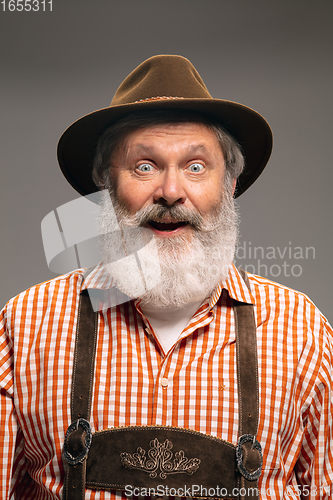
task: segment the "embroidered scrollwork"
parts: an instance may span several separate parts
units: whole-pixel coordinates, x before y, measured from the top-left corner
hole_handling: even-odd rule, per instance
[[[150,474],[150,477],[155,478],[159,474],[160,478],[165,479],[168,474],[181,473],[185,473],[192,475],[199,467],[201,460],[197,458],[188,459],[185,455],[183,449],[175,453],[175,457],[171,450],[173,447],[173,443],[167,439],[161,444],[157,438],[150,441],[150,450],[149,448],[146,458],[146,451],[140,447],[138,447],[136,452],[132,454],[125,452],[121,453],[121,462],[124,467],[132,469],[138,469]]]

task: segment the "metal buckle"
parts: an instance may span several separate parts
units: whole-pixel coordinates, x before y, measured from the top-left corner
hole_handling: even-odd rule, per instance
[[[82,418],[79,418],[70,425],[67,430],[63,450],[63,455],[65,459],[69,464],[74,465],[83,461],[87,456],[91,445],[92,437],[92,432],[90,424],[88,421]],[[79,426],[83,427],[83,428],[86,433],[85,442],[84,446],[85,446],[84,450],[76,457],[71,454],[68,449],[68,444],[67,442],[70,435],[73,431],[77,431]]]
[[[240,437],[238,441],[238,444],[236,448],[236,459],[239,472],[248,480],[251,481],[255,480],[259,478],[261,473],[263,460],[261,444],[255,439],[255,436],[249,434],[245,434]],[[251,473],[246,470],[243,464],[243,456],[241,446],[247,442],[252,442],[252,450],[253,448],[257,449],[260,457],[260,463],[259,467],[255,471]]]

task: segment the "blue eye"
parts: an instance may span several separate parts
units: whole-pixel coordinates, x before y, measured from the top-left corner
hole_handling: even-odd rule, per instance
[[[149,164],[145,164],[147,163],[143,164],[142,164],[137,167],[137,171],[138,169],[139,171],[144,173],[151,172],[153,170],[153,166]]]
[[[196,173],[197,173],[201,172],[204,168],[204,166],[202,164],[198,163],[192,163],[188,168],[191,172]]]

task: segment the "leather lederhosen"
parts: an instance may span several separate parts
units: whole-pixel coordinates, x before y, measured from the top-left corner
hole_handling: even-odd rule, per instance
[[[239,416],[239,440],[237,446],[221,439],[188,429],[156,425],[119,427],[96,432],[92,434],[89,422],[98,321],[98,313],[93,311],[89,295],[86,290],[81,293],[79,309],[72,384],[71,413],[72,423],[67,430],[63,453],[66,470],[63,499],[68,500],[84,500],[85,488],[126,491],[126,487],[156,490],[159,485],[167,485],[171,496],[177,496],[179,491],[185,491],[179,496],[186,496],[185,485],[194,497],[209,497],[251,500],[259,498],[258,484],[262,463],[261,447],[255,437],[258,423],[258,379],[256,333],[253,305],[234,301],[236,333]],[[248,286],[247,276],[241,271]]]

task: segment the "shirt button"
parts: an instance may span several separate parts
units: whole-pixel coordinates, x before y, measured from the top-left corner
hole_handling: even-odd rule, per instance
[[[162,378],[161,381],[161,385],[164,389],[165,388],[168,386],[168,379],[166,378]]]

